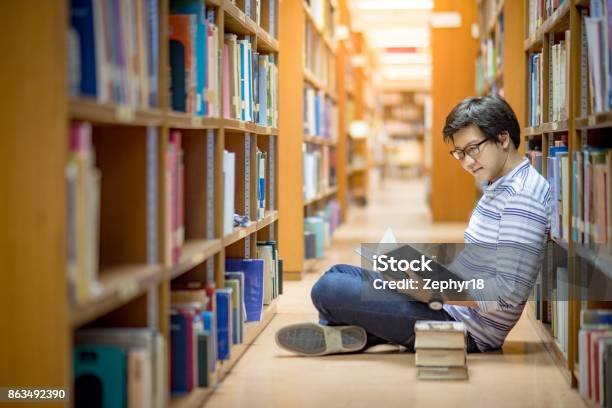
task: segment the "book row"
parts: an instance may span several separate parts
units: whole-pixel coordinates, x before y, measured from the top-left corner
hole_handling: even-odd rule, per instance
[[[336,150],[327,146],[323,146],[319,148],[308,147],[304,143],[303,160],[303,195],[305,202],[316,198],[321,194],[325,193],[329,188],[336,185]]]
[[[611,110],[612,105],[612,64],[610,60],[612,44],[610,42],[610,36],[612,33],[612,19],[610,16],[612,4],[607,1],[601,0],[591,0],[589,6],[589,16],[584,16],[584,30],[586,34],[588,55],[590,99],[591,107],[591,111],[595,113]]]
[[[612,406],[612,310],[581,310],[581,326],[578,337],[579,392],[587,399],[598,406],[607,407]]]
[[[80,0],[70,0],[70,27],[68,32],[69,80],[70,92],[72,96],[84,96],[94,98],[101,103],[110,102],[137,107],[151,107],[158,106],[159,56],[159,42],[158,7],[157,0],[128,0],[124,1]]]
[[[534,35],[548,17],[552,16],[556,10],[568,0],[529,0],[527,8],[528,12],[528,36]]]
[[[304,90],[304,134],[307,135],[322,137],[332,140],[337,140],[338,116],[337,107],[331,99],[325,95],[324,91],[317,91],[311,86],[305,85]]]
[[[306,217],[304,221],[304,237],[305,259],[322,259],[324,256],[324,249],[331,244],[331,237],[340,223],[340,208],[337,200],[331,200],[326,205],[324,209],[317,211],[315,215]]]

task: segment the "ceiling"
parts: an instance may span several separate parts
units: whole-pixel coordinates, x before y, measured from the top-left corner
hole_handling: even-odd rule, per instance
[[[407,90],[428,91],[431,86],[431,71],[430,30],[429,26],[433,5],[433,0],[349,0],[349,5],[353,30],[364,32],[370,47],[375,55],[377,63],[376,71],[377,83],[378,88],[394,90]]]

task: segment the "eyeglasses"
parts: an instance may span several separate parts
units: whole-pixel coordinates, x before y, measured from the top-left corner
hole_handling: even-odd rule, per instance
[[[486,139],[476,144],[473,144],[468,146],[463,149],[459,149],[457,148],[449,152],[455,159],[459,160],[463,160],[466,154],[473,158],[477,157],[480,153],[480,146],[490,139]]]

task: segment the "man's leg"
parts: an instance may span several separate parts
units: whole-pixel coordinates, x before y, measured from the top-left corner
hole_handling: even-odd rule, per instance
[[[432,310],[425,304],[411,299],[407,296],[390,289],[375,289],[373,285],[375,279],[382,278],[380,274],[355,266],[340,264],[332,267],[316,282],[311,291],[311,298],[320,315],[321,323],[331,325],[353,325],[361,327],[368,333],[368,346],[384,342],[388,342],[402,345],[412,350],[414,346],[414,325],[417,320],[453,320],[444,310],[436,311]]]

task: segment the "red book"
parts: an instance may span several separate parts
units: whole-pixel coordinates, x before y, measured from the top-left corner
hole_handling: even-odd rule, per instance
[[[185,52],[185,84],[187,96],[186,109],[188,113],[195,113],[195,91],[196,87],[195,74],[195,60],[194,55],[195,41],[196,19],[196,15],[177,15],[171,14],[169,17],[169,39],[177,41],[183,45]]]

